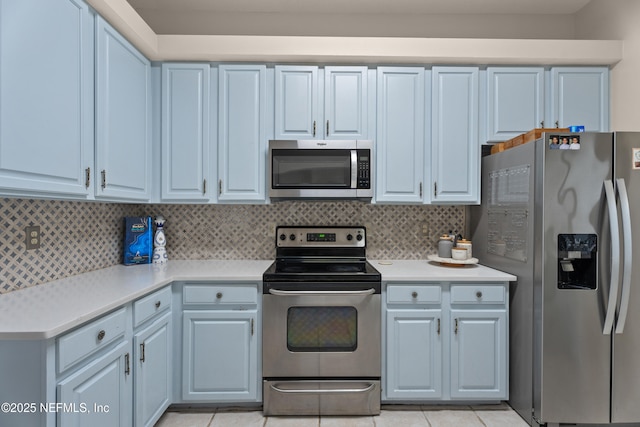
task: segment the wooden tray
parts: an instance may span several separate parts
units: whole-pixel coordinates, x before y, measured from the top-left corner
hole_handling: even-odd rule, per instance
[[[451,258],[442,258],[436,255],[428,255],[427,257],[429,261],[432,261],[438,263],[443,266],[452,267],[463,267],[467,265],[473,265],[478,263],[480,261],[476,258],[471,258],[464,260],[459,260]]]

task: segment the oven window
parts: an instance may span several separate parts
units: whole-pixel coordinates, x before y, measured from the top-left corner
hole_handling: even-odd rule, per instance
[[[273,157],[272,161],[273,169],[272,188],[351,188],[351,165],[350,150],[273,150]]]
[[[314,306],[312,307],[289,307],[287,318],[287,348],[293,352],[351,352],[357,349],[357,310],[352,306],[338,307],[332,306],[322,307]]]

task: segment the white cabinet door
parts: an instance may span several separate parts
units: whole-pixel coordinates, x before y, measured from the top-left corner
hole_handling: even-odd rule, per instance
[[[267,145],[266,122],[267,115],[266,92],[266,65],[220,65],[219,71],[218,172],[218,202],[247,201],[264,201],[266,197],[266,159]]]
[[[420,399],[431,398],[436,399],[442,397],[442,348],[441,323],[441,310],[396,310],[388,309],[387,313],[386,338],[386,397],[390,399]]]
[[[103,356],[96,359],[58,383],[57,399],[58,403],[66,405],[69,410],[58,410],[58,427],[127,427],[132,425],[132,367],[130,357],[130,341],[125,341]]]
[[[551,69],[550,98],[551,102],[547,127],[565,127],[583,125],[586,131],[596,131],[605,132],[609,131],[609,69],[605,67],[556,67]]]
[[[319,94],[318,87],[318,66],[275,66],[275,139],[308,139],[321,138],[322,132],[322,123],[318,113]]]
[[[543,127],[544,115],[544,67],[487,67],[487,78],[487,141],[505,141],[536,128]]]
[[[216,151],[211,149],[211,142],[209,134],[210,118],[210,80],[211,72],[209,64],[164,63],[162,69],[162,200],[209,200],[215,192],[215,186],[210,174],[214,160],[211,156]]]
[[[425,70],[420,67],[379,67],[377,71],[377,130],[376,153],[376,202],[403,202],[423,203],[424,166],[425,126]]]
[[[325,102],[324,139],[366,139],[368,134],[368,80],[367,67],[355,67],[329,66],[324,69]]]
[[[47,197],[66,197],[85,198],[93,194],[87,176],[93,174],[93,98],[93,54],[93,19],[87,5],[81,0],[21,0],[17,1],[1,1],[0,9],[0,194],[15,195],[37,194]]]
[[[478,139],[478,116],[479,94],[478,83],[479,69],[475,67],[432,67],[432,135],[431,142],[432,168],[431,199],[432,203],[449,203],[464,204],[480,202],[480,143]]]
[[[508,399],[507,322],[506,310],[451,310],[451,325],[452,329],[451,350],[451,399]]]
[[[183,400],[188,401],[201,401],[216,402],[231,401],[235,402],[254,401],[258,400],[258,388],[260,380],[257,376],[258,352],[256,331],[258,327],[256,311],[240,311],[204,310],[198,311],[188,310],[183,313]]]
[[[171,352],[171,312],[170,311],[134,336],[135,387],[134,398],[134,418],[136,426],[152,427],[171,403],[171,379],[173,370]]]
[[[99,181],[96,191],[96,198],[137,201],[149,201],[151,192],[151,77],[150,62],[102,18],[99,15],[96,19],[97,54],[96,63],[96,165]]]

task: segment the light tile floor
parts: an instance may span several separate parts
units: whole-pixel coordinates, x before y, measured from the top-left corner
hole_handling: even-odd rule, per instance
[[[399,405],[395,406],[383,406],[380,416],[350,417],[263,417],[260,410],[228,410],[222,409],[210,412],[177,412],[167,411],[154,427],[528,427],[527,423],[514,411],[506,404],[498,405],[462,406],[448,406],[444,405],[420,406]]]

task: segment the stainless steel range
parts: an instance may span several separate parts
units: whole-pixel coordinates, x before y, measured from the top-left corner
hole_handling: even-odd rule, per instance
[[[381,277],[379,272],[365,260],[366,232],[365,227],[276,227],[276,260],[263,275],[263,390],[265,415],[370,415],[380,413],[381,339]]]

